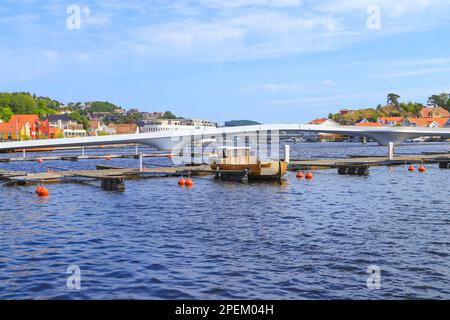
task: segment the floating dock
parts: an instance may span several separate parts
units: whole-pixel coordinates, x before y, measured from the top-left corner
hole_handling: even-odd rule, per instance
[[[362,156],[358,158],[354,156],[350,158],[330,159],[313,159],[297,160],[291,159],[289,166],[290,170],[314,170],[338,168],[348,166],[385,166],[420,164],[427,164],[435,163],[437,164],[443,162],[450,161],[450,153],[432,153],[434,154],[410,155],[406,155],[396,156],[394,160],[389,160],[389,158],[385,156],[368,157]]]

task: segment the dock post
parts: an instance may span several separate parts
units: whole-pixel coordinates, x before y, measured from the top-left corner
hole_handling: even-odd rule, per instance
[[[388,160],[394,160],[394,144],[393,142],[389,142],[388,145]]]
[[[135,155],[138,155],[138,146],[136,146],[135,149]]]
[[[84,147],[80,148],[82,149],[82,157],[86,156],[85,155],[85,148]]]
[[[23,157],[25,160],[26,156],[26,151],[27,150],[23,149]]]
[[[143,170],[143,154],[141,154],[143,153],[139,154],[139,171],[142,172]]]
[[[285,158],[284,156],[284,161],[288,163],[290,162],[290,147],[289,145],[285,145],[284,148]]]

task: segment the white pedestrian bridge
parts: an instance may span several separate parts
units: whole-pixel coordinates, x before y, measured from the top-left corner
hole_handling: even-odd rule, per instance
[[[161,150],[172,150],[175,146],[179,147],[180,142],[186,144],[192,141],[197,140],[222,137],[233,135],[240,135],[249,136],[267,133],[276,134],[280,132],[310,132],[340,134],[354,136],[361,136],[370,138],[382,145],[387,145],[391,142],[397,145],[409,139],[425,136],[435,136],[450,137],[450,128],[401,127],[370,127],[348,126],[337,126],[302,124],[266,124],[262,125],[211,128],[205,127],[200,128],[196,127],[174,131],[165,131],[145,133],[105,136],[97,136],[77,138],[70,138],[47,140],[40,140],[13,142],[6,142],[0,143],[0,151],[32,148],[55,147],[67,147],[101,145],[126,144],[133,143],[148,145],[155,147]]]

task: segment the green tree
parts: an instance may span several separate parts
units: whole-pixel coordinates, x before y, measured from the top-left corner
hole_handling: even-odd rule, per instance
[[[391,93],[387,95],[387,103],[388,105],[397,106],[399,105],[399,101],[397,100],[401,97],[400,96],[394,93]]]
[[[164,114],[163,119],[177,119],[177,117],[170,111],[166,111]]]
[[[49,114],[53,114],[57,112],[61,103],[55,100],[45,97],[36,97],[36,95],[32,95],[29,93],[17,92],[15,93],[0,93],[0,108],[9,107],[11,111],[15,114],[37,114],[41,116],[45,116]]]
[[[428,102],[426,103],[430,106],[437,107],[442,107],[444,108],[448,106],[449,100],[449,94],[447,93],[442,93],[438,95],[433,95],[428,98]]]
[[[86,103],[87,109],[90,112],[106,112],[113,113],[119,108],[117,105],[107,102],[97,101],[93,101],[95,102],[90,102]],[[78,108],[80,105],[82,104],[78,104]]]
[[[255,121],[249,120],[232,120],[230,121],[226,121],[224,124],[225,127],[244,126],[257,125],[261,124],[260,123]]]
[[[13,113],[10,107],[0,107],[0,119],[4,122],[8,122],[10,120],[13,115]]]
[[[88,130],[89,128],[89,122],[88,118],[82,115],[77,112],[73,112],[73,113],[68,114],[68,116],[75,120],[83,125],[84,130]]]
[[[420,103],[416,103],[409,101],[411,102],[405,103],[400,103],[400,106],[403,110],[412,114],[419,117],[420,116],[420,112],[424,106],[424,105]]]

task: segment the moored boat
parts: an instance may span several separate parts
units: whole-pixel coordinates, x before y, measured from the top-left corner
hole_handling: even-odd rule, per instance
[[[210,164],[212,170],[219,171],[223,175],[239,175],[240,172],[245,172],[249,180],[280,179],[286,174],[288,167],[288,162],[280,160],[278,162],[273,160],[263,161],[255,157],[251,156],[249,147],[219,147],[218,150],[216,159]]]

